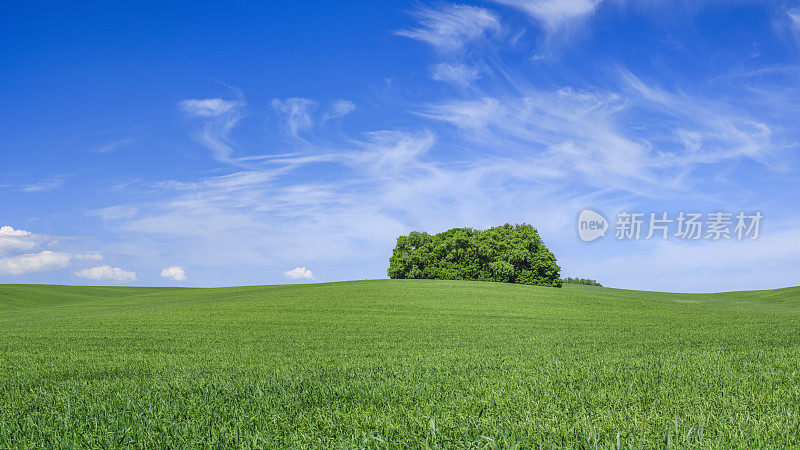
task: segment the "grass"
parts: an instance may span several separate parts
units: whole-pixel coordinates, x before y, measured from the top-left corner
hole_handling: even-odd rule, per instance
[[[552,447],[609,448],[624,447],[800,447],[800,288],[704,295],[652,293],[573,285],[561,289],[474,282],[411,280],[380,280],[324,284],[204,289],[0,285],[0,448],[137,447],[141,448],[236,447]]]

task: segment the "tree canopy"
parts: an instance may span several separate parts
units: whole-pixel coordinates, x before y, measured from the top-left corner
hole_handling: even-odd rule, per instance
[[[388,274],[390,278],[439,279],[489,281],[561,287],[560,270],[555,257],[544,245],[536,229],[529,224],[505,225],[483,230],[477,230],[469,228],[455,228],[433,235],[423,232],[412,232],[408,235],[398,237],[396,246],[390,259]]]
[[[563,278],[563,282],[569,284],[576,284],[592,286],[597,286],[602,287],[602,284],[592,279],[581,278],[575,277],[567,277]]]

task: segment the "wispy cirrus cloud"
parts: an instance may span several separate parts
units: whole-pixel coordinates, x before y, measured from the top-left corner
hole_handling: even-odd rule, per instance
[[[346,116],[356,109],[356,105],[352,102],[348,100],[336,100],[331,106],[327,112],[323,115],[321,120],[324,122],[328,120],[334,119]]]
[[[795,40],[798,45],[800,45],[800,7],[795,7],[787,10],[786,13],[787,23],[788,21],[788,27]]]
[[[538,32],[533,35],[538,36],[538,51],[529,58],[535,61],[548,60],[565,52],[576,34],[581,33],[585,34],[589,20],[596,11],[602,0],[491,0],[496,3],[524,13],[533,24]]]
[[[219,117],[237,110],[242,106],[242,102],[225,100],[218,98],[210,98],[208,99],[191,99],[180,101],[180,107],[183,111],[192,116],[211,118]]]
[[[102,261],[104,258],[102,254],[97,252],[85,252],[83,253],[78,253],[73,256],[74,259],[80,261]]]
[[[289,98],[285,99],[273,99],[270,104],[273,113],[272,117],[276,118],[283,136],[293,141],[304,140],[303,134],[322,128],[328,122],[348,115],[356,109],[356,105],[352,101],[341,99],[335,101],[320,112],[320,103],[314,100],[303,98]]]
[[[95,210],[90,211],[86,214],[91,217],[99,217],[105,220],[114,220],[134,217],[139,212],[137,208],[130,206],[111,206]]]
[[[634,136],[627,135],[615,121],[624,103],[620,97],[612,93],[585,92],[566,88],[554,92],[530,91],[519,97],[485,97],[473,100],[462,100],[429,105],[423,114],[427,117],[449,123],[469,133],[465,137],[475,151],[482,149],[497,156],[527,160],[529,164],[547,168],[550,182],[569,179],[599,189],[613,189],[624,192],[663,191],[664,187],[654,170],[664,164],[657,155],[651,155],[647,144]]]
[[[500,33],[502,29],[499,17],[492,11],[488,9],[469,5],[444,3],[434,7],[421,7],[411,13],[418,21],[419,27],[399,30],[395,34],[428,43],[439,51],[448,52],[461,50],[467,45]]]
[[[133,139],[118,139],[95,147],[90,150],[90,152],[103,154],[110,153],[114,152],[120,149],[133,143]]]
[[[48,192],[57,189],[63,185],[65,181],[65,176],[59,176],[50,179],[30,184],[24,184],[18,188],[19,191],[32,193],[35,192]]]
[[[514,8],[526,14],[551,32],[563,27],[573,22],[584,19],[591,15],[602,0],[493,0],[494,2]]]
[[[272,100],[271,105],[272,109],[281,114],[283,121],[283,127],[286,134],[293,137],[297,137],[299,133],[310,129],[315,124],[312,115],[318,106],[317,102],[309,99],[301,98],[289,98],[285,100],[276,99]]]
[[[274,157],[275,155],[253,154],[234,156],[236,146],[231,136],[232,131],[244,116],[245,101],[241,100],[225,100],[218,98],[209,99],[191,99],[180,102],[179,107],[187,116],[201,121],[201,128],[192,132],[192,136],[199,142],[211,150],[214,159],[225,164],[242,168],[254,168],[254,162]],[[270,104],[273,114],[279,119],[281,135],[289,140],[303,141],[302,134],[323,125],[328,121],[345,116],[355,110],[355,104],[347,100],[337,100],[321,113],[317,112],[319,105],[318,101],[302,98],[289,98],[287,99],[274,99]],[[108,214],[115,210],[107,209]]]
[[[638,115],[661,116],[670,120],[664,124],[669,129],[665,131],[662,127],[652,127],[656,135],[672,134],[680,145],[669,147],[667,142],[662,144],[664,156],[674,165],[712,164],[735,159],[746,158],[774,168],[780,165],[773,157],[778,155],[785,145],[774,139],[774,127],[741,107],[737,107],[730,103],[686,94],[681,92],[671,92],[645,83],[626,69],[620,69],[619,75],[623,92],[631,96],[636,102],[632,107]]]
[[[580,175],[579,180],[593,188],[663,197],[690,189],[695,182],[688,175],[699,167],[735,161],[750,160],[771,168],[780,169],[782,160],[776,159],[783,145],[773,126],[751,115],[749,111],[710,99],[662,89],[645,83],[624,68],[617,73],[615,90],[583,90],[567,87],[549,91],[521,84],[511,90],[478,92],[475,98],[444,101],[427,105],[419,113],[425,117],[448,123],[466,132],[467,147],[502,156],[532,158],[538,165],[549,168],[556,179]]]
[[[190,99],[181,101],[178,106],[188,117],[202,119],[203,123],[201,128],[193,132],[193,137],[199,142],[211,150],[214,158],[218,161],[227,164],[238,166],[243,165],[232,156],[234,151],[230,139],[230,132],[243,116],[243,109],[244,103],[240,101],[225,100],[220,98],[209,98],[207,99]]]
[[[431,75],[434,80],[439,81],[452,83],[461,87],[467,87],[475,81],[479,79],[482,71],[477,68],[461,63],[440,63],[433,66]]]
[[[792,25],[796,32],[800,32],[800,7],[788,9],[786,13],[790,20]]]

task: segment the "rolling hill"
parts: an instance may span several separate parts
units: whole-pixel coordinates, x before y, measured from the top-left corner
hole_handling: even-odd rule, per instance
[[[424,446],[441,447],[510,446],[615,447],[620,446],[800,447],[800,288],[715,294],[672,294],[569,285],[561,289],[480,282],[417,280],[375,280],[319,284],[208,289],[0,285],[0,447],[187,447],[208,446],[271,447],[302,446],[345,447]]]

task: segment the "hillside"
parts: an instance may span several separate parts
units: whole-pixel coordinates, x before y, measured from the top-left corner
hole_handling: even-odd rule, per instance
[[[800,288],[716,294],[669,294],[569,285],[561,289],[492,283],[424,280],[374,280],[337,283],[205,289],[0,285],[0,446],[246,446],[395,446],[402,443],[453,447],[476,445],[610,446],[621,445],[800,446]]]

